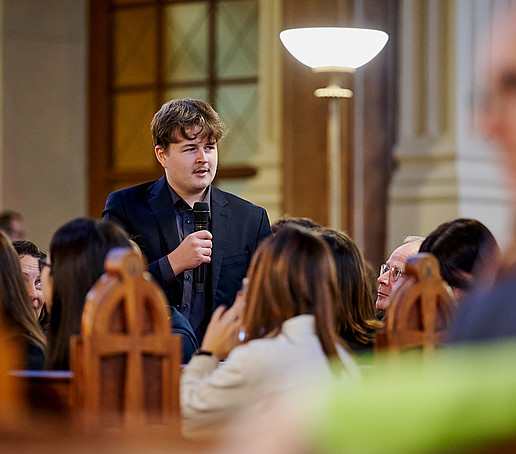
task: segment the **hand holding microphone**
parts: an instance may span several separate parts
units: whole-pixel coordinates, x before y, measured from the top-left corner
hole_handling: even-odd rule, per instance
[[[212,235],[207,229],[209,223],[204,221],[206,218],[206,213],[209,219],[209,205],[206,203],[201,203],[201,207],[197,207],[197,215],[194,208],[194,232],[188,235],[178,246],[178,247],[168,254],[168,260],[175,275],[178,275],[186,270],[194,269],[194,282],[196,278],[196,271],[199,266],[204,264],[204,268],[206,269],[206,264],[211,261],[212,243]],[[205,281],[207,272],[205,272]]]

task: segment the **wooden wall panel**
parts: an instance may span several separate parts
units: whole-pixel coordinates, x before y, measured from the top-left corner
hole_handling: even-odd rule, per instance
[[[109,36],[109,21],[108,2],[101,0],[90,0],[89,7],[89,42],[88,57],[89,61],[88,84],[89,95],[88,102],[89,143],[88,166],[88,208],[89,216],[99,218],[105,205],[106,194],[105,187],[106,171],[109,167],[109,154],[105,152],[110,143],[110,128],[109,113],[110,105],[108,96],[109,86],[109,50],[106,44],[106,36]]]
[[[343,100],[341,104],[342,126],[342,194],[342,229],[353,237],[362,239],[359,243],[367,259],[376,267],[385,260],[386,216],[388,201],[388,188],[394,165],[392,150],[395,141],[397,124],[397,26],[398,0],[327,0],[323,2],[314,0],[283,0],[283,29],[310,26],[358,26],[382,29],[389,33],[390,38],[385,50],[366,67],[362,81],[363,95],[361,99]],[[327,85],[326,75],[313,73],[309,68],[298,62],[285,50],[282,57],[283,83],[283,139],[284,213],[295,216],[308,216],[324,226],[328,224],[327,158],[326,141],[327,101],[314,97],[313,90]],[[353,207],[353,152],[355,129],[355,112],[361,115],[364,137],[360,140],[364,163],[362,207]],[[354,208],[360,208],[364,214],[360,233],[354,231]],[[343,85],[353,90],[354,75]],[[363,103],[355,111],[355,102]]]
[[[393,148],[395,144],[398,122],[398,109],[397,105],[398,91],[398,65],[397,50],[398,0],[355,0],[355,25],[361,27],[381,29],[389,33],[389,40],[382,52],[369,63],[364,71],[363,88],[363,114],[364,136],[361,149],[364,158],[363,193],[363,208],[364,218],[361,248],[367,260],[377,268],[380,264],[384,263],[390,252],[385,249],[389,186],[395,164],[393,156]]]
[[[293,216],[306,216],[323,225],[328,224],[328,202],[327,143],[326,139],[328,103],[325,99],[316,98],[313,93],[315,89],[324,87],[329,83],[326,75],[313,73],[310,68],[300,63],[285,50],[282,55],[283,73],[283,141],[284,213]],[[310,26],[352,26],[352,2],[343,0],[327,0],[323,2],[315,0],[283,0],[283,29]],[[348,119],[347,100],[341,103],[343,126]],[[343,127],[343,146],[349,143],[349,136]],[[344,168],[342,175],[347,175],[348,171]],[[343,148],[343,155],[347,154]]]

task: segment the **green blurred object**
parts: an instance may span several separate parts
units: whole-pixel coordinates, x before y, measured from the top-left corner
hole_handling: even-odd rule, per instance
[[[405,355],[395,363],[384,357],[378,361],[374,371],[368,371],[361,386],[352,388],[348,386],[328,385],[314,394],[313,407],[311,413],[314,452],[325,454],[348,453],[359,454],[385,454],[466,452],[499,443],[516,440],[516,342],[477,347],[448,348],[439,351],[433,361],[424,363],[417,355]]]

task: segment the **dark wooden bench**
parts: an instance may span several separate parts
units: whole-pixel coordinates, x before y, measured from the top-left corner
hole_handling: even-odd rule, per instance
[[[70,371],[40,371],[16,370],[9,373],[18,383],[21,396],[25,396],[26,402],[31,410],[39,413],[50,414],[56,417],[68,418],[71,413],[72,404],[71,399],[71,387],[73,375]]]

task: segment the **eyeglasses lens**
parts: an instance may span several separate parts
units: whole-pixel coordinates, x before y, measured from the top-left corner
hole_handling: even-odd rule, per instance
[[[402,270],[396,267],[391,268],[386,264],[382,264],[380,268],[380,276],[387,272],[389,272],[389,277],[392,282],[396,282],[403,274]]]

